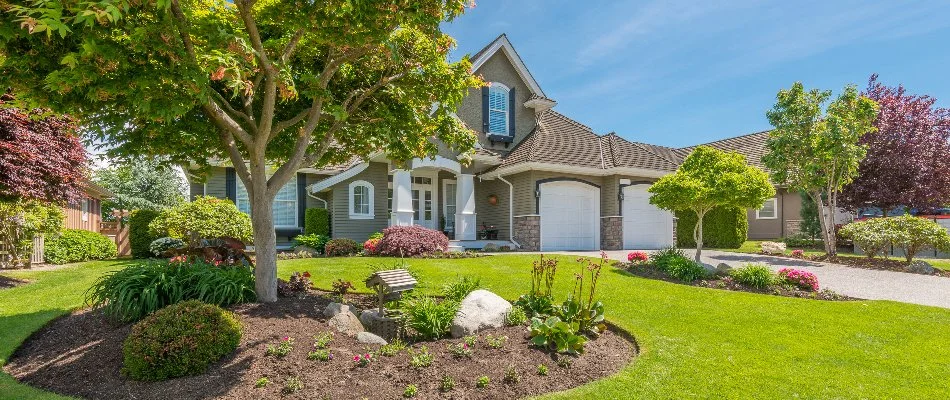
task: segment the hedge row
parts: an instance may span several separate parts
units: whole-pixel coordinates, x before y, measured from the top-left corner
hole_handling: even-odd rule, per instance
[[[747,240],[748,226],[747,213],[745,209],[739,208],[716,208],[706,214],[703,223],[703,237],[704,247],[734,249],[738,248]],[[676,215],[677,219],[677,247],[688,248],[697,246],[692,234],[697,221],[697,215],[692,211],[677,211]]]

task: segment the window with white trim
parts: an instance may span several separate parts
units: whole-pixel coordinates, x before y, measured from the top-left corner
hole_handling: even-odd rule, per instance
[[[358,180],[349,184],[349,217],[352,219],[370,219],[374,218],[374,188],[372,184],[366,181]]]
[[[296,173],[278,192],[274,200],[273,207],[273,215],[275,227],[282,228],[298,227],[298,214],[297,178]],[[239,210],[249,215],[251,212],[249,197],[246,188],[241,180],[237,178],[236,183],[236,205]]]
[[[489,125],[489,133],[510,135],[509,124],[509,88],[502,84],[493,82],[489,88],[489,94],[488,99],[489,103],[488,107],[489,115],[488,119]]]
[[[766,200],[763,204],[762,208],[756,210],[756,219],[777,219],[777,198],[771,198]]]
[[[87,198],[83,198],[80,203],[81,217],[81,221],[86,223],[89,219],[90,205],[90,200]]]

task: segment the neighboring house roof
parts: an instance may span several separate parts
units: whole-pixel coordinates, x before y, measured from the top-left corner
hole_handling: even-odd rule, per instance
[[[111,198],[115,196],[113,192],[91,181],[87,181],[85,191],[88,196],[94,198],[98,199],[102,199]]]
[[[737,152],[745,156],[747,162],[757,167],[765,169],[765,166],[762,161],[762,157],[767,153],[766,142],[769,136],[769,131],[758,132],[724,139],[699,145],[677,149],[677,151],[687,154],[699,146],[709,146],[720,150]]]
[[[547,99],[545,94],[538,83],[527,68],[523,61],[508,39],[506,34],[503,33],[486,46],[474,54],[470,59],[472,66],[472,71],[476,71],[496,53],[501,50],[507,57],[525,83],[534,94]]]

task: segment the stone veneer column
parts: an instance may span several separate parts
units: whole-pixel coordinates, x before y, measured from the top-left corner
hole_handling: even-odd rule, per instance
[[[513,225],[514,240],[520,244],[522,250],[529,251],[540,251],[540,215],[525,215],[523,216],[517,216],[513,217]]]
[[[609,216],[607,217],[601,217],[601,250],[619,250],[623,249],[623,216]]]

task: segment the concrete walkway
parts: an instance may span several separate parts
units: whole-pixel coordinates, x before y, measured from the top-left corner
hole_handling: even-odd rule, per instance
[[[950,278],[881,270],[873,270],[851,267],[835,264],[753,254],[736,253],[712,250],[703,250],[702,262],[715,266],[722,263],[735,267],[745,263],[763,263],[776,271],[782,268],[795,268],[814,273],[818,278],[821,287],[832,290],[840,294],[858,298],[874,300],[888,300],[916,304],[950,308]],[[609,258],[626,261],[626,256],[630,251],[606,251]],[[559,252],[565,254],[599,257],[600,252]],[[691,258],[695,250],[683,249]]]

